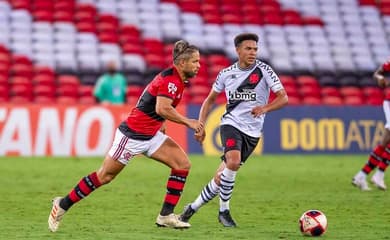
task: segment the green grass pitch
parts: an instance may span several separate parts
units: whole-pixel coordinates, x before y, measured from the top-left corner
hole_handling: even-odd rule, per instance
[[[46,158],[0,157],[0,239],[132,239],[136,240],[205,239],[211,240],[266,239],[309,239],[300,235],[298,227],[298,219],[305,210],[318,209],[324,212],[328,219],[328,231],[320,239],[389,239],[390,207],[389,193],[375,189],[370,192],[363,192],[351,186],[351,179],[367,159],[367,155],[292,155],[267,155],[251,157],[237,175],[234,194],[230,204],[232,214],[239,226],[233,229],[224,228],[217,222],[218,198],[214,200],[200,209],[191,220],[192,228],[185,230],[178,230],[155,227],[155,219],[162,204],[169,169],[161,164],[143,157],[135,158],[118,176],[113,182],[99,189],[75,206],[65,215],[58,232],[52,233],[47,230],[47,219],[51,206],[51,198],[58,195],[65,195],[84,176],[97,169],[101,163],[101,158]],[[184,205],[195,198],[214,173],[219,162],[218,158],[192,155],[192,168],[181,200],[176,209],[176,213],[180,213]]]

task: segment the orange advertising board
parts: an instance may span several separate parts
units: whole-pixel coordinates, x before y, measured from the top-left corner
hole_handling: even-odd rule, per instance
[[[29,105],[13,105],[4,105],[0,107],[0,156],[12,155],[31,156],[96,156],[105,155],[108,150],[111,146],[115,131],[119,123],[124,120],[131,109],[131,106],[121,105],[122,106],[108,105],[73,105],[69,106],[63,105],[37,105],[33,104]],[[167,121],[167,134],[170,136],[185,149],[187,148],[186,135],[186,127],[175,123]],[[185,105],[176,109],[183,114],[185,114]]]

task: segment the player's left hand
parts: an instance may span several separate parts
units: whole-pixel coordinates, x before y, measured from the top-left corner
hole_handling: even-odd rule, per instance
[[[206,136],[206,134],[203,128],[202,130],[195,132],[194,136],[195,140],[199,142],[201,144],[202,144]]]
[[[257,106],[253,108],[251,112],[252,116],[256,118],[261,116],[262,114],[266,113],[266,111],[264,107],[265,106]]]

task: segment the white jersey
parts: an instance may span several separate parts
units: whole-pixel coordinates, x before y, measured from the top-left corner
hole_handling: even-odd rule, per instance
[[[256,63],[251,67],[247,69],[240,69],[237,62],[230,66],[220,71],[213,86],[213,90],[216,92],[220,92],[225,91],[227,101],[226,110],[221,119],[221,125],[231,125],[246,134],[253,137],[261,137],[265,114],[263,114],[259,117],[255,118],[251,113],[251,111],[255,106],[264,105],[268,103],[270,91],[277,92],[283,89],[283,86],[279,78],[270,66],[262,61],[256,60]]]

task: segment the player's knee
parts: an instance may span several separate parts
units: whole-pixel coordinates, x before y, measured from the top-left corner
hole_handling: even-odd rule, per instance
[[[217,185],[220,186],[221,172],[217,173],[214,177],[214,180]]]
[[[230,169],[235,171],[239,169],[240,167],[241,162],[240,159],[232,159],[228,161],[226,161],[226,167]]]
[[[181,169],[190,170],[191,166],[191,162],[188,160],[180,162],[179,166],[180,165],[179,169],[180,168]]]

